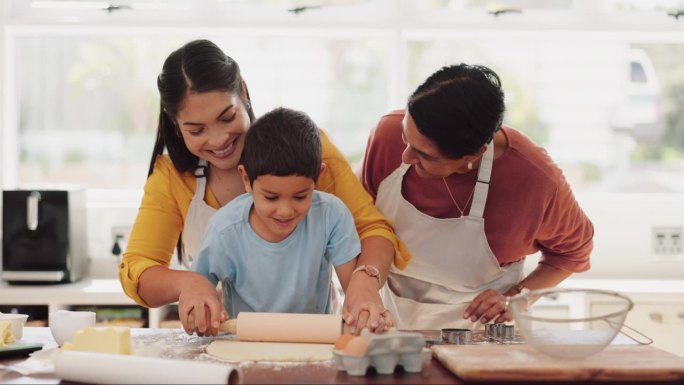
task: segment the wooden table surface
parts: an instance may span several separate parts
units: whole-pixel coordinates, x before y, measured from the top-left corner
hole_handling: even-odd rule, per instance
[[[243,383],[248,384],[279,383],[284,384],[411,384],[460,384],[464,383],[442,365],[435,357],[424,367],[421,373],[406,373],[400,367],[391,375],[379,375],[372,369],[364,376],[352,376],[338,370],[332,362],[288,365],[260,364],[254,363],[240,365],[243,375]],[[52,374],[46,374],[23,376],[21,374],[0,368],[0,384],[27,384],[31,383],[46,384],[58,384],[62,382]],[[56,346],[51,336],[48,328],[25,328],[23,341],[44,343],[46,349]],[[150,338],[154,335],[174,333],[176,342],[182,332],[157,329],[133,329],[134,340],[142,338]],[[9,365],[23,361],[26,357],[0,358],[0,365]],[[567,382],[535,382],[536,384],[571,384]],[[630,382],[630,384],[653,384],[653,380],[641,382]],[[186,336],[191,341],[199,337]],[[195,344],[194,355],[199,345]],[[506,384],[516,384],[514,381]],[[602,384],[607,382],[596,382]]]

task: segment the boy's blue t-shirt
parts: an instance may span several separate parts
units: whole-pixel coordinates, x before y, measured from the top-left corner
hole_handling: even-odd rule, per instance
[[[331,312],[332,267],[341,265],[360,255],[360,242],[351,213],[341,200],[334,195],[314,190],[310,211],[285,240],[275,243],[266,241],[256,234],[249,223],[249,213],[253,203],[252,194],[247,193],[237,197],[216,212],[208,224],[198,255],[192,266],[193,270],[205,276],[215,285],[220,281],[224,287],[223,303],[231,318],[236,317],[240,311],[262,312],[316,313],[323,314]]]

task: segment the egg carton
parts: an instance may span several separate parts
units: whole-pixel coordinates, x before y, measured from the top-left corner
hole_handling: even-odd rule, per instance
[[[347,354],[338,349],[333,350],[334,359],[339,371],[346,371],[349,375],[362,376],[366,374],[368,368],[373,366],[378,374],[393,374],[397,366],[401,365],[406,372],[417,373],[421,371],[424,364],[430,361],[432,356],[431,349],[424,348],[425,339],[422,334],[414,332],[404,332],[392,330],[385,334],[377,335],[371,333],[365,328],[361,333],[368,343],[365,354],[361,356]]]

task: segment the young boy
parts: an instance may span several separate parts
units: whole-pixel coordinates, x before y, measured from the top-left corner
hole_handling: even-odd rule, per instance
[[[314,190],[318,176],[325,166],[321,160],[321,144],[319,130],[313,121],[304,113],[279,107],[256,120],[246,134],[242,159],[238,169],[247,192],[220,209],[210,220],[198,256],[193,264],[193,270],[207,277],[213,285],[222,282],[224,306],[232,319],[243,311],[306,313],[331,313],[332,277],[331,266],[334,266],[342,288],[346,289],[360,252],[360,241],[354,225],[353,217],[341,200],[330,194]]]

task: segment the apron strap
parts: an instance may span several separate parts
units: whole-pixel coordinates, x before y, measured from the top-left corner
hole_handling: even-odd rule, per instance
[[[198,165],[194,172],[196,179],[196,189],[195,193],[193,197],[193,201],[198,200],[203,201],[205,193],[207,177],[207,170],[208,168],[206,160],[199,158]]]
[[[187,212],[182,232],[182,244],[183,249],[179,261],[186,269],[190,269],[192,261],[191,256],[185,255],[186,243],[188,242],[195,243],[192,241],[188,240],[188,232],[194,231],[192,229],[188,229],[188,221],[197,216],[201,206],[206,205],[204,201],[205,192],[207,180],[207,172],[208,168],[206,160],[200,158],[197,167],[194,171],[194,173],[196,184],[195,192]]]
[[[478,178],[476,183],[473,201],[468,215],[472,217],[482,218],[487,198],[492,168],[494,151],[494,144],[493,139],[488,145],[481,162],[478,172]]]
[[[399,170],[401,170],[398,172],[399,176],[403,177],[406,173],[410,167],[411,165],[407,163],[405,163],[401,162],[403,163],[399,166]],[[386,179],[388,179],[387,177]]]

